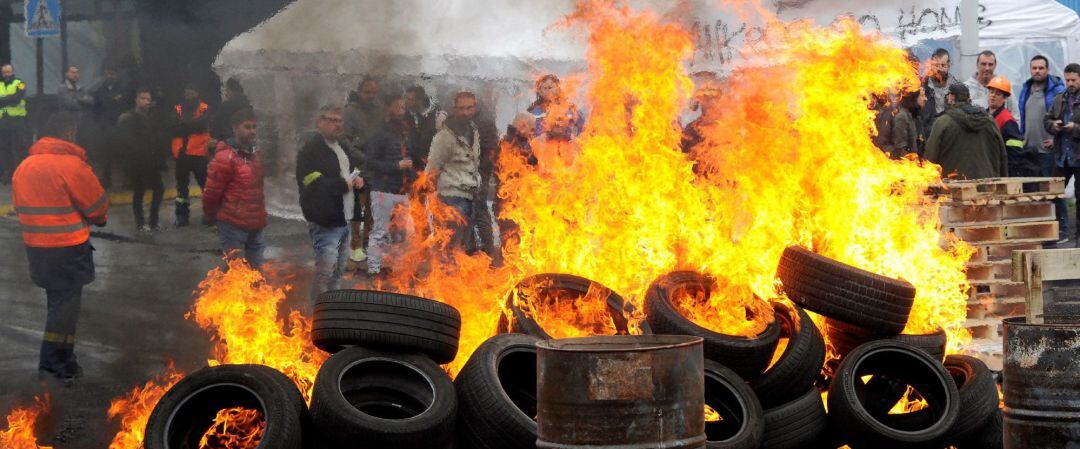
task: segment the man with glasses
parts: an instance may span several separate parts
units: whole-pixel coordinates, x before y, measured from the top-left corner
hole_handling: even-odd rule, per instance
[[[924,125],[923,129],[928,133],[937,117],[944,113],[947,105],[946,98],[952,85],[962,83],[950,73],[950,55],[948,51],[939,47],[932,55],[929,61],[927,74],[923,82],[923,87],[927,97],[927,103],[921,110],[921,120]]]
[[[312,283],[310,300],[312,304],[321,292],[337,289],[342,274],[349,256],[351,231],[348,224],[355,212],[356,200],[354,193],[363,188],[364,182],[360,175],[360,159],[353,149],[342,139],[342,108],[334,106],[325,106],[320,109],[317,121],[317,133],[306,143],[297,155],[296,174],[302,211],[308,227],[315,254],[315,278]]]

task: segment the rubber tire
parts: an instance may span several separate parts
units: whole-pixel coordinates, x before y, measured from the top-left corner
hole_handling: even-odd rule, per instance
[[[958,391],[951,377],[941,364],[923,351],[908,344],[891,340],[880,340],[865,344],[855,349],[841,363],[830,385],[828,400],[829,420],[833,429],[844,430],[845,441],[854,449],[892,447],[939,449],[944,446],[958,417],[960,401]],[[856,391],[863,375],[872,373],[856,370],[864,364],[878,362],[885,371],[879,374],[904,378],[924,394],[932,410],[937,410],[942,414],[933,424],[923,429],[903,431],[890,427],[865,409],[860,400],[861,393]],[[925,383],[919,380],[918,376],[925,376]]]
[[[723,416],[725,410],[733,411],[737,409],[742,418],[742,426],[734,435],[724,441],[706,441],[706,449],[759,449],[765,430],[764,411],[759,401],[751,388],[736,372],[715,361],[706,359],[704,363],[705,387],[705,394],[706,404],[710,405]],[[725,390],[733,396],[738,402],[733,404],[716,401],[717,388]],[[729,415],[724,418],[728,420],[734,418]]]
[[[630,335],[629,325],[631,316],[636,313],[636,308],[621,296],[609,288],[597,282],[576,275],[553,273],[546,273],[527,277],[517,284],[516,289],[522,288],[536,284],[546,284],[551,289],[565,290],[580,293],[585,296],[591,287],[607,292],[607,307],[616,330],[617,335]],[[504,310],[510,313],[510,318],[506,317],[506,312],[500,316],[497,329],[498,333],[520,333],[534,336],[541,340],[548,340],[553,338],[534,319],[523,311],[513,300],[513,291],[507,297]],[[641,323],[643,334],[652,334],[645,323]]]
[[[865,328],[871,331],[887,334],[899,334],[906,325],[915,296],[915,289],[909,282],[890,278],[850,266],[817,254],[799,246],[789,246],[782,253],[777,273],[789,298],[809,310]]]
[[[791,402],[765,410],[764,416],[765,422],[765,432],[761,449],[796,449],[814,446],[827,427],[827,416],[821,394],[816,388],[811,387],[800,396]]]
[[[916,347],[926,352],[937,360],[943,360],[945,356],[947,337],[945,331],[941,329],[931,334],[885,334],[877,333],[862,327],[831,318],[825,319],[826,327],[826,333],[833,345],[834,350],[841,358],[858,346],[874,340],[891,339],[903,342]]]
[[[950,431],[949,442],[953,444],[970,439],[977,438],[976,432],[981,431],[998,408],[999,400],[997,387],[991,370],[980,360],[974,357],[962,355],[949,355],[944,362],[944,366],[957,386],[960,406],[958,418]],[[922,425],[932,420],[931,416],[921,411],[896,416],[910,416],[907,422]]]
[[[302,396],[293,382],[279,371],[260,365],[221,365],[201,369],[186,376],[170,388],[154,407],[145,427],[144,448],[149,449],[160,449],[181,447],[183,438],[170,444],[166,440],[166,428],[176,424],[189,426],[199,422],[206,424],[210,422],[218,410],[238,406],[261,409],[266,423],[259,447],[269,449],[299,449],[303,447],[309,417],[307,407]],[[238,385],[254,394],[255,401],[233,398],[214,388],[234,389]],[[195,447],[206,428],[200,429],[180,427],[180,432],[190,434],[194,439],[190,447]],[[206,407],[203,413],[187,416],[178,413],[185,411],[195,412],[192,405]]]
[[[1003,413],[1000,408],[996,408],[988,420],[984,422],[980,430],[963,442],[956,445],[958,449],[1003,449]]]
[[[936,332],[928,334],[899,334],[892,337],[892,339],[909,344],[926,352],[936,360],[942,361],[946,358],[947,335],[945,331],[939,328]]]
[[[693,271],[677,271],[658,277],[649,287],[644,300],[647,321],[653,331],[658,334],[685,335],[703,337],[703,352],[705,359],[718,362],[734,371],[746,380],[754,380],[760,377],[769,364],[780,337],[780,326],[775,319],[759,334],[753,338],[718,333],[696,324],[679,314],[669,298],[674,289],[686,286],[695,286],[707,290],[713,283],[709,277]]]
[[[812,388],[820,373],[825,360],[826,348],[824,340],[816,325],[805,311],[790,302],[772,301],[776,319],[780,326],[781,338],[788,338],[788,343],[783,353],[774,365],[766,370],[760,377],[750,383],[762,404],[767,409],[781,406],[799,398],[808,390]]]
[[[457,440],[460,447],[472,449],[515,449],[535,447],[537,436],[537,424],[534,418],[536,410],[536,347],[537,337],[524,334],[501,334],[493,337],[481,344],[466,363],[454,382],[458,398]],[[500,371],[501,364],[509,354],[532,353],[533,362],[525,372],[532,372],[531,410],[525,412],[513,401],[504,387]]]
[[[409,449],[446,448],[453,444],[453,434],[457,409],[457,399],[451,378],[442,369],[426,356],[419,354],[391,354],[353,346],[330,356],[319,371],[314,384],[311,405],[311,413],[314,425],[324,447],[353,447],[361,443],[366,447]],[[391,390],[398,395],[418,400],[413,391],[406,391],[402,388],[416,388],[423,392],[432,391],[431,404],[418,415],[402,419],[379,418],[358,410],[346,397],[340,385],[347,371],[364,361],[398,365],[422,374],[431,384],[406,384],[406,378],[397,378],[402,381],[399,385],[379,384],[383,390]],[[399,401],[389,405],[404,408]]]
[[[445,364],[453,361],[457,353],[461,324],[461,315],[454,307],[433,300],[402,294],[363,290],[333,290],[319,295],[314,306],[311,336],[314,344],[321,349],[333,353],[349,346],[361,346],[374,349],[402,352],[421,352],[432,358],[436,363]]]

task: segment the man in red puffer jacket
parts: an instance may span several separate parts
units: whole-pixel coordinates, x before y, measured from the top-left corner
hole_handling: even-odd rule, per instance
[[[237,257],[241,249],[246,260],[252,268],[259,268],[263,262],[263,254],[266,244],[262,233],[267,223],[267,216],[263,186],[263,169],[255,143],[257,123],[254,113],[248,108],[235,113],[231,120],[234,134],[232,138],[218,143],[214,157],[210,164],[207,178],[206,189],[203,196],[204,219],[208,225],[216,222],[223,250],[227,258]]]

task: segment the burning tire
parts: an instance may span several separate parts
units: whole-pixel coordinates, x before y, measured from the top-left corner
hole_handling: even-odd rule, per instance
[[[317,347],[332,353],[349,346],[360,346],[374,349],[424,353],[440,364],[449,363],[456,357],[461,325],[460,313],[449,305],[420,297],[384,292],[361,290],[337,290],[323,293],[318,298],[314,307],[312,330],[312,340]]]
[[[891,447],[920,448],[941,448],[958,418],[960,400],[956,386],[943,366],[923,351],[907,344],[890,340],[881,340],[865,344],[852,351],[842,362],[830,385],[828,401],[829,419],[833,428],[838,429],[853,448]],[[869,411],[863,404],[865,392],[862,378],[868,375],[895,380],[911,386],[927,401],[929,420],[914,419],[913,413],[890,415]]]
[[[765,429],[761,449],[795,449],[813,447],[827,426],[827,417],[820,391],[811,387],[803,394],[791,402],[764,411]]]
[[[566,274],[549,274],[532,275],[518,283],[514,290],[507,298],[506,307],[509,317],[504,314],[500,319],[498,326],[499,333],[523,333],[545,340],[554,338],[536,320],[530,311],[525,310],[515,299],[515,292],[527,292],[551,294],[569,294],[577,298],[591,296],[595,298],[605,298],[606,313],[610,318],[614,330],[613,334],[624,335],[629,334],[629,319],[636,310],[632,304],[628,303],[619,295],[606,286],[582,277]],[[596,335],[612,334],[601,330],[602,324],[598,322],[597,327],[591,334]],[[523,294],[531,305],[534,300],[528,293]],[[643,333],[650,333],[647,328],[642,328]]]
[[[943,363],[958,389],[960,407],[958,417],[950,432],[949,440],[954,443],[977,437],[976,433],[984,428],[997,410],[999,401],[997,388],[991,371],[982,361],[974,357],[959,355],[949,355]],[[906,414],[911,416],[904,421],[912,425],[924,425],[932,420],[931,414],[926,409]]]
[[[996,408],[990,417],[975,434],[956,446],[960,449],[999,449],[1003,448],[1003,413],[1000,408]]]
[[[146,449],[174,449],[199,446],[199,442],[219,411],[238,407],[259,412],[264,426],[258,447],[270,449],[299,449],[303,444],[308,413],[304,400],[294,383],[283,374],[269,367],[258,365],[221,365],[202,369],[185,377],[171,388],[159,401],[148,419],[145,431],[144,445]]]
[[[786,302],[777,301],[772,303],[777,321],[780,327],[780,338],[786,338],[788,342],[781,355],[774,365],[770,367],[757,379],[750,384],[764,407],[776,407],[801,397],[805,391],[810,390],[819,375],[826,355],[826,347],[821,334],[807,313],[797,306]]]
[[[682,271],[668,274],[656,279],[648,289],[645,299],[646,318],[653,331],[659,334],[688,335],[704,338],[703,350],[705,359],[716,361],[731,369],[745,379],[757,379],[769,364],[780,337],[780,325],[774,320],[770,323],[757,335],[752,338],[718,333],[697,324],[682,316],[676,309],[672,300],[679,290],[692,288],[709,291],[713,283],[711,278],[696,272]]]
[[[447,448],[452,443],[457,401],[452,382],[446,373],[427,357],[417,354],[389,354],[356,347],[343,350],[330,357],[324,364],[317,375],[312,395],[311,412],[315,427],[325,447],[352,447],[362,443],[365,447],[405,449]]]
[[[826,318],[826,332],[835,351],[841,358],[845,356],[855,348],[870,341],[885,339],[891,339],[912,345],[926,352],[937,360],[944,360],[947,341],[947,336],[944,330],[940,329],[936,332],[929,334],[882,334],[851,324],[836,319]]]
[[[793,301],[808,309],[826,316],[859,326],[874,332],[889,334],[899,334],[905,326],[915,297],[915,288],[908,282],[890,278],[853,267],[814,253],[802,247],[790,246],[783,251],[777,273],[783,284],[784,290]]]
[[[706,359],[704,363],[705,389],[705,404],[717,412],[721,419],[717,421],[705,421],[706,449],[759,449],[765,430],[764,412],[756,396],[743,379],[735,372],[714,361]]]
[[[537,425],[535,418],[537,409],[536,386],[536,337],[522,334],[502,334],[487,340],[475,351],[455,380],[458,397],[459,417],[457,426],[458,444],[463,447],[473,449],[516,449],[534,447],[537,439]]]

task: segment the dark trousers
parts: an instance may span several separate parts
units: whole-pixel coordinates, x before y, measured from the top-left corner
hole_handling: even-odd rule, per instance
[[[1055,203],[1056,214],[1059,222],[1059,234],[1062,236],[1067,236],[1068,226],[1068,219],[1067,204],[1065,199],[1057,199]],[[1054,177],[1064,177],[1065,181],[1066,187],[1071,179],[1080,177],[1080,167],[1056,167],[1053,173]],[[1080,206],[1077,209],[1077,215],[1074,222],[1078,227],[1076,232],[1080,235]],[[1074,185],[1074,197],[1076,197],[1078,186]],[[1080,178],[1076,182],[1080,183]]]
[[[24,119],[15,117],[2,117],[0,120],[0,183],[6,184],[10,183],[12,175],[19,164],[25,158],[26,149],[23,143],[23,131],[25,122]]]
[[[150,189],[152,196],[149,213],[149,226],[154,227],[158,225],[159,221],[159,212],[163,197],[164,191],[164,187],[160,173],[154,172],[152,173],[141,173],[130,178],[133,195],[132,207],[134,214],[136,226],[142,227],[145,223],[143,209],[145,192]]]
[[[359,208],[356,215],[350,223],[352,235],[357,238],[351,239],[351,249],[364,248],[368,248],[371,233],[374,226],[374,221],[371,202],[371,191],[365,187],[358,193],[358,200]],[[361,233],[359,227],[361,221],[363,224],[363,230]]]
[[[61,377],[72,377],[81,373],[74,352],[76,325],[80,309],[83,286],[93,280],[95,276],[93,261],[93,247],[87,242],[73,247],[49,248],[26,248],[31,278],[36,285],[45,289],[47,298],[47,315],[41,349],[39,364],[39,370]]]
[[[206,158],[202,156],[195,156],[181,155],[176,161],[175,171],[177,195],[176,198],[176,213],[177,221],[186,225],[190,212],[189,189],[190,178],[194,175],[195,180],[200,188],[205,188],[208,166],[208,162]]]
[[[81,373],[74,350],[77,320],[81,306],[82,285],[66,289],[46,289],[47,301],[47,315],[39,362],[39,370],[53,374],[60,377],[72,377]]]
[[[443,196],[439,195],[439,200],[446,205],[454,208],[463,216],[462,222],[453,221],[446,224],[451,228],[452,234],[450,244],[453,248],[466,251],[470,253],[474,252],[477,246],[477,238],[476,234],[477,224],[476,218],[477,202],[471,199]]]

